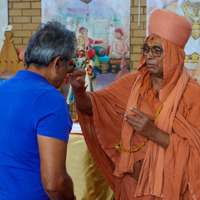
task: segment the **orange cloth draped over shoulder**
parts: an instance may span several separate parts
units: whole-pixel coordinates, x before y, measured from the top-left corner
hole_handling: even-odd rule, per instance
[[[168,10],[158,9],[151,14],[149,24],[149,35],[155,34],[161,37],[163,50],[163,84],[159,93],[159,100],[156,96],[156,92],[151,87],[151,83],[150,74],[147,69],[145,62],[144,56],[142,56],[138,66],[138,71],[134,73],[130,73],[124,76],[119,80],[114,82],[105,88],[90,94],[92,101],[93,111],[93,115],[83,115],[78,110],[79,119],[87,145],[99,170],[107,182],[114,191],[116,200],[124,200],[149,199],[180,200],[200,199],[200,122],[199,118],[200,102],[200,88],[199,84],[189,77],[184,68],[184,60],[185,54],[183,49],[191,33],[191,24],[187,19]],[[145,138],[135,131],[128,123],[124,121],[124,113],[130,113],[129,107],[137,108],[148,115],[150,119],[154,120],[156,113],[164,101],[164,106],[155,122],[156,126],[170,135],[170,143],[167,149],[165,150],[152,141],[148,141],[139,151],[133,153],[125,152],[116,152],[115,146],[121,139],[124,149],[132,149],[139,146]],[[134,162],[144,159],[138,182],[131,178]]]

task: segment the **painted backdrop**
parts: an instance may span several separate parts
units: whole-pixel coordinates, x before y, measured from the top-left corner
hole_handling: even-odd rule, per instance
[[[122,58],[129,60],[130,50],[130,0],[61,0],[42,0],[42,22],[52,21],[52,20],[61,22],[63,24],[69,29],[75,32],[77,39],[78,43],[78,47],[84,48],[88,53],[88,55],[93,61],[96,72],[96,90],[104,87],[115,79],[118,71],[120,71],[120,62]],[[120,49],[122,48],[126,49],[123,53],[119,51],[115,51],[116,48]]]
[[[192,24],[192,33],[187,44],[186,43],[185,50],[186,55],[185,60],[185,66],[192,77],[193,76],[196,80],[200,79],[200,67],[200,0],[147,0],[147,23],[151,13],[156,9],[161,8],[168,9],[172,11],[177,12],[176,13],[186,17]]]
[[[7,24],[8,26],[8,1],[6,0],[0,0],[0,52],[3,44],[4,36],[4,31],[2,31],[2,27],[6,26]]]

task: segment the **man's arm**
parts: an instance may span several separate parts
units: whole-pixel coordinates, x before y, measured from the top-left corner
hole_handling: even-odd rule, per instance
[[[69,175],[67,174],[66,169],[66,164],[65,166],[66,161],[67,143],[64,141],[57,139],[49,137],[38,135],[37,135],[40,157],[41,178],[43,186],[43,187],[46,193],[51,200],[74,200],[75,198],[73,190],[73,183]]]

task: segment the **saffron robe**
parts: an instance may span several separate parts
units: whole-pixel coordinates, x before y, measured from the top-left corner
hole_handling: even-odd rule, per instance
[[[151,87],[151,82],[150,75],[145,65],[145,58],[142,56],[136,73],[130,73],[101,90],[90,94],[92,102],[93,111],[93,115],[87,115],[81,114],[78,110],[79,120],[87,144],[93,158],[99,170],[107,182],[115,193],[115,200],[156,199],[162,199],[169,200],[180,199],[187,200],[200,198],[200,122],[199,118],[200,102],[200,88],[199,84],[189,77],[184,68],[184,50],[175,44],[161,37],[163,50],[163,84],[159,93],[159,100],[156,96],[156,92]],[[130,113],[129,108],[134,107],[140,110],[149,116],[153,120],[158,110],[164,101],[164,106],[155,122],[156,126],[169,134],[170,138],[170,143],[166,151],[150,140],[138,151],[134,153],[122,152],[115,151],[115,146],[121,139],[124,148],[131,149],[137,147],[144,141],[144,137],[137,133],[133,129],[128,123],[123,120],[125,113]],[[138,183],[130,175],[133,171],[134,162],[144,159]]]

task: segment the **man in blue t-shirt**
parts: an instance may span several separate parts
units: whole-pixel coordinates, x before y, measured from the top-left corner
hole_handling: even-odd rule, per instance
[[[0,200],[46,200],[50,199],[73,200],[75,199],[72,180],[66,171],[66,160],[67,144],[72,125],[72,122],[65,99],[62,95],[56,88],[59,88],[67,74],[73,71],[74,65],[72,65],[72,57],[75,51],[76,41],[75,34],[67,29],[58,22],[48,22],[47,24],[43,24],[30,40],[25,53],[25,59],[27,70],[21,70],[13,77],[0,85],[0,186]]]

